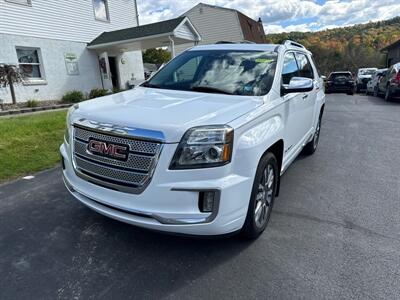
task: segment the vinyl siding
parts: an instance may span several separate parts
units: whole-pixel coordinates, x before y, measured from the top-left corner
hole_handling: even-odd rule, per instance
[[[100,21],[95,19],[92,0],[33,0],[31,5],[22,5],[0,0],[0,33],[11,34],[53,39],[83,42],[90,42],[102,32],[137,26],[135,6],[135,0],[108,0],[108,5],[110,18],[109,22]]]
[[[243,36],[238,17],[236,12],[232,10],[228,10],[199,4],[190,10],[185,14],[190,20],[203,39],[199,44],[213,44],[219,41],[239,41],[243,40]],[[188,48],[193,46],[193,42],[192,44],[180,45],[176,47],[177,54]]]
[[[189,28],[188,22],[186,22],[178,28],[175,33],[176,36],[181,38],[190,40],[194,39],[194,33],[190,27]]]

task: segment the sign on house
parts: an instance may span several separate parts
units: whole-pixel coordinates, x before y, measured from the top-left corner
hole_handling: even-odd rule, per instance
[[[79,75],[79,71],[78,60],[77,55],[73,53],[65,53],[64,58],[65,56],[65,61],[67,73],[69,75]]]

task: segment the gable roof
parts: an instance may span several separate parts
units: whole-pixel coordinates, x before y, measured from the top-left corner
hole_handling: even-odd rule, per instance
[[[148,24],[140,26],[123,29],[109,32],[105,32],[101,34],[91,42],[87,46],[92,46],[102,44],[124,41],[136,39],[147,37],[155,35],[161,35],[171,33],[185,20],[185,17],[181,17],[172,19],[160,22]]]
[[[266,43],[266,40],[264,28],[262,22],[257,21],[253,19],[241,12],[237,10],[232,8],[228,8],[214,5],[206,4],[201,2],[196,5],[181,15],[184,16],[194,9],[200,6],[206,6],[211,8],[229,11],[236,13],[238,17],[240,26],[243,34],[244,40],[253,42],[258,43]]]
[[[396,47],[400,47],[400,40],[397,41],[389,45],[382,49],[381,48],[381,52],[389,51],[390,50]]]

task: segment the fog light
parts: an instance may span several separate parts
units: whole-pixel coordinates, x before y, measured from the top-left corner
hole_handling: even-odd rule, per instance
[[[214,207],[215,197],[215,192],[213,191],[208,191],[204,192],[200,192],[199,195],[199,208],[201,212],[212,212]]]

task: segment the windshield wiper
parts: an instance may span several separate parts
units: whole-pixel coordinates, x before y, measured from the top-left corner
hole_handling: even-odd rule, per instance
[[[156,88],[160,88],[160,86],[152,84],[147,81],[141,84],[142,87]]]
[[[215,93],[231,95],[233,95],[233,93],[217,88],[209,86],[192,86],[191,89],[193,91]]]

